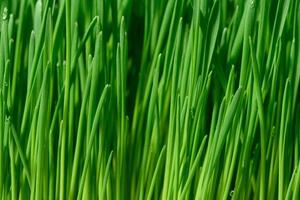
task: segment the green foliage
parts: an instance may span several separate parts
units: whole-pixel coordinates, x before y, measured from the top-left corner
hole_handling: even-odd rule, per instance
[[[0,200],[13,199],[105,199],[110,200],[141,199],[295,199],[300,199],[300,94],[299,90],[300,72],[300,4],[298,0],[245,0],[85,0],[1,0],[0,5],[1,18],[0,23]]]

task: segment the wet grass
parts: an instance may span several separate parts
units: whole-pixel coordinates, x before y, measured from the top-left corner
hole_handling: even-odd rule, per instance
[[[299,199],[300,175],[300,105],[299,101],[300,59],[300,3],[296,0],[246,0],[164,0],[160,1],[146,0],[94,0],[86,1],[64,0],[1,0],[0,5],[1,18],[0,27],[0,199],[148,199]]]

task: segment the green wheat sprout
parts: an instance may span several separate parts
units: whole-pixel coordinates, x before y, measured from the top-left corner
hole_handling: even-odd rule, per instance
[[[0,0],[0,200],[56,199],[143,200],[160,200],[269,199],[300,199],[300,33],[300,0]]]

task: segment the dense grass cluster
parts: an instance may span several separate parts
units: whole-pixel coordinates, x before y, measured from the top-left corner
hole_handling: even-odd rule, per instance
[[[99,199],[118,200],[137,199],[141,200],[160,199],[164,200],[175,199],[262,199],[300,199],[300,92],[299,88],[300,72],[300,0],[295,0],[0,0],[0,200],[35,199]]]

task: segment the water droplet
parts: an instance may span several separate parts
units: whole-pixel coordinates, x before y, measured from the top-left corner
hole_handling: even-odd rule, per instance
[[[234,190],[231,190],[229,195],[231,196],[229,197],[233,197],[234,193]]]
[[[195,114],[194,108],[192,108],[190,109],[190,113],[192,120],[194,118]]]
[[[275,126],[273,126],[271,132],[271,137],[275,137],[276,133],[275,132]]]
[[[6,21],[8,14],[8,9],[5,7],[3,11],[3,17],[2,15],[4,21],[5,19]]]
[[[255,7],[255,3],[254,0],[251,0],[250,3],[250,7],[253,9]]]
[[[6,116],[5,118],[6,122],[9,122],[10,120],[10,116]]]

